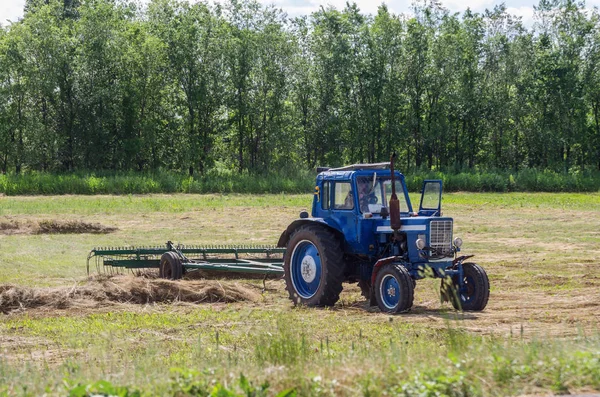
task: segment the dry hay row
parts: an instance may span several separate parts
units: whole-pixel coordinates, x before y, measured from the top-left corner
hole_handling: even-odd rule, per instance
[[[202,303],[249,301],[257,301],[261,298],[257,288],[236,282],[212,280],[192,281],[174,281],[159,279],[153,280],[123,275],[109,277],[101,276],[92,278],[84,284],[71,287],[37,288],[22,287],[8,284],[0,285],[0,312],[7,314],[11,312],[26,309],[44,307],[62,309],[84,307],[96,307],[109,305],[113,303],[123,303],[138,304],[179,302]]]
[[[117,228],[103,225],[99,223],[90,223],[77,220],[16,220],[7,218],[0,220],[0,234],[78,234],[85,233],[102,234],[111,233],[117,230]]]

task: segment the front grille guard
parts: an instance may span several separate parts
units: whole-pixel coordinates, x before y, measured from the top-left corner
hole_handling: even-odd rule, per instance
[[[429,246],[423,248],[422,253],[423,257],[429,260],[434,260],[448,258],[454,256],[455,252],[452,242],[453,234],[453,220],[432,220],[430,224]]]

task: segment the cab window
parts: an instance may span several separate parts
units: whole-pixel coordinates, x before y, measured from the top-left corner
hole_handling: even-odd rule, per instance
[[[322,209],[327,210],[330,208],[330,182],[323,182],[321,193],[321,205]]]
[[[334,207],[336,209],[349,210],[354,209],[354,202],[353,193],[351,189],[351,184],[348,182],[335,182]]]
[[[387,207],[392,194],[391,183],[391,179],[387,177],[373,179],[368,177],[357,177],[358,194],[361,213],[370,213],[379,214],[384,207]],[[396,190],[397,196],[400,202],[400,207],[402,212],[408,212],[408,206],[405,198],[402,184],[398,181],[396,181]]]
[[[402,184],[396,181],[396,192],[400,205],[400,212],[408,212],[409,210]],[[392,180],[388,179],[383,182],[383,189],[385,196],[384,200],[388,204],[392,194],[391,181]]]

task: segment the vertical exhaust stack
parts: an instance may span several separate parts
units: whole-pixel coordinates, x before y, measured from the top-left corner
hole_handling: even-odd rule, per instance
[[[391,177],[392,195],[390,199],[389,205],[390,219],[390,225],[392,230],[396,232],[401,228],[400,211],[400,204],[396,194],[395,179],[394,162],[397,156],[395,152],[394,152],[391,157],[390,161]]]

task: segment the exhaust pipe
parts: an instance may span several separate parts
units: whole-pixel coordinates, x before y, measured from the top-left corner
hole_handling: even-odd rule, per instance
[[[391,178],[392,193],[389,204],[390,222],[391,229],[397,232],[401,228],[400,211],[400,204],[396,194],[395,179],[394,162],[397,156],[395,152],[392,155],[390,160]]]

